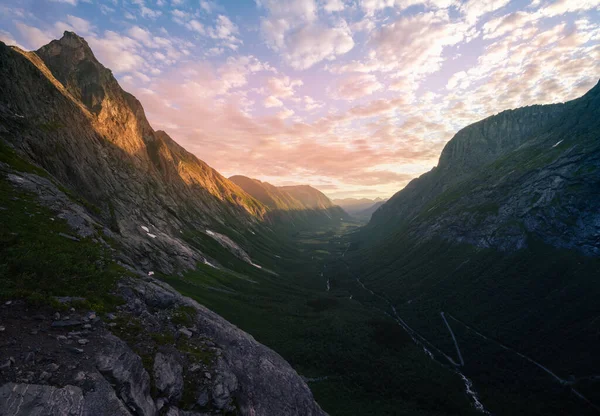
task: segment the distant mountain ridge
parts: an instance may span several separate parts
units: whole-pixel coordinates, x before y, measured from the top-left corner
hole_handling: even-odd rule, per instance
[[[378,197],[374,199],[364,198],[352,198],[336,199],[332,201],[336,204],[340,206],[352,216],[358,219],[368,221],[376,210],[388,200],[384,199]]]
[[[347,213],[341,208],[333,203],[328,197],[318,190],[308,185],[286,186],[277,187],[269,183],[239,175],[228,178],[254,198],[266,206],[270,211],[266,214],[276,221],[281,220],[299,221],[304,224],[316,222],[331,221],[337,222],[348,217]]]

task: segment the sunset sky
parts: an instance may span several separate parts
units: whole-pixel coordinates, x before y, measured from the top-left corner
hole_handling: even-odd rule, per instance
[[[0,0],[0,40],[29,50],[36,49],[70,29],[86,39],[99,60],[113,72],[123,87],[140,99],[154,128],[164,130],[183,146],[226,176],[241,174],[280,185],[309,183],[332,197],[389,197],[410,180],[436,165],[440,151],[457,130],[473,122],[506,109],[532,104],[564,101],[580,96],[600,79],[600,0],[468,0],[239,0],[221,1],[197,0]]]

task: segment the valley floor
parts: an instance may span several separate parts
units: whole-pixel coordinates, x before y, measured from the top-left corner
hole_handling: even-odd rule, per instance
[[[237,263],[234,258],[218,260],[238,273],[205,268],[179,278],[163,277],[183,293],[196,299],[253,335],[261,342],[276,350],[306,379],[320,405],[331,415],[371,415],[560,414],[596,414],[593,376],[575,383],[566,375],[553,377],[536,358],[504,344],[493,328],[480,327],[472,321],[463,321],[438,303],[438,310],[411,307],[410,301],[400,305],[385,291],[381,292],[373,275],[361,280],[360,269],[352,265],[352,231],[356,224],[344,223],[341,228],[298,233],[283,248],[259,247],[252,256],[278,274],[269,276]]]

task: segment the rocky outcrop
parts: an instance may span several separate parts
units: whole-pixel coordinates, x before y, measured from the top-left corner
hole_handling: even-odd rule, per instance
[[[156,413],[156,407],[150,395],[150,378],[143,365],[140,357],[133,353],[128,347],[125,342],[111,334],[107,334],[103,337],[101,350],[96,354],[96,365],[99,372],[114,386],[118,396],[121,400],[128,408],[133,409],[136,414],[148,415],[152,415]]]
[[[1,346],[2,353],[12,357],[5,369],[0,367],[0,412],[3,416],[32,415],[60,415],[111,416],[172,414],[177,415],[232,414],[261,416],[282,415],[326,415],[315,402],[309,389],[302,379],[280,356],[222,318],[189,298],[185,298],[166,284],[148,277],[122,279],[117,290],[124,303],[114,312],[98,316],[93,312],[73,308],[66,318],[47,309],[33,310],[20,300],[0,307],[0,320],[4,324],[3,339],[10,342]],[[69,325],[53,325],[58,322],[69,322]],[[18,354],[23,350],[32,352],[28,354]]]
[[[175,402],[181,399],[183,388],[183,369],[180,363],[170,354],[157,353],[154,359],[153,371],[156,388],[161,396],[165,397],[167,400]]]
[[[80,388],[72,386],[66,386],[63,388],[58,388],[49,386],[24,384],[8,383],[0,387],[0,415],[39,416],[53,415],[60,416],[71,416],[83,414],[83,394]]]
[[[390,233],[408,233],[413,240],[420,241],[437,237],[454,242],[465,242],[479,247],[515,250],[526,246],[532,237],[556,247],[574,249],[590,255],[600,255],[600,218],[595,207],[600,203],[597,190],[600,185],[600,136],[600,83],[582,98],[563,104],[529,107],[504,112],[461,130],[445,147],[437,167],[413,181],[375,212],[364,235],[376,241]]]

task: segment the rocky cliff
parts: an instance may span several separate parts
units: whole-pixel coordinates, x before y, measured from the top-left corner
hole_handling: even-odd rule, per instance
[[[213,250],[227,250],[251,264],[251,257],[227,233],[239,237],[244,230],[260,229],[266,207],[177,144],[166,133],[152,130],[137,99],[122,90],[108,69],[97,61],[84,39],[67,31],[62,39],[29,53],[0,43],[0,216],[3,226],[0,230],[0,334],[0,415],[147,415],[194,416],[220,414],[259,415],[323,415],[306,384],[283,358],[219,316],[151,276],[160,273],[172,273],[196,267],[199,262],[222,268],[204,253],[204,246],[185,236],[203,235]]]
[[[227,223],[246,229],[264,216],[265,208],[237,186],[178,145],[165,132],[155,132],[147,121],[141,104],[131,95],[122,90],[110,72],[97,61],[85,40],[70,32],[66,32],[62,39],[54,41],[35,52],[26,52],[0,44],[0,118],[2,139],[11,144],[19,153],[48,171],[63,185],[79,195],[93,210],[106,226],[106,232],[126,246],[130,263],[139,263],[143,269],[170,272],[184,268],[193,268],[198,261],[206,260],[204,255],[181,239],[182,230],[214,228]]]
[[[370,232],[380,236],[394,232],[409,231],[417,239],[427,239],[436,236],[455,242],[466,242],[481,247],[494,247],[509,251],[526,246],[528,238],[534,237],[556,247],[575,248],[589,254],[599,254],[599,217],[597,213],[600,159],[599,121],[600,109],[600,84],[583,97],[564,104],[528,107],[504,112],[462,129],[444,148],[437,167],[413,181],[375,212],[369,226]]]

